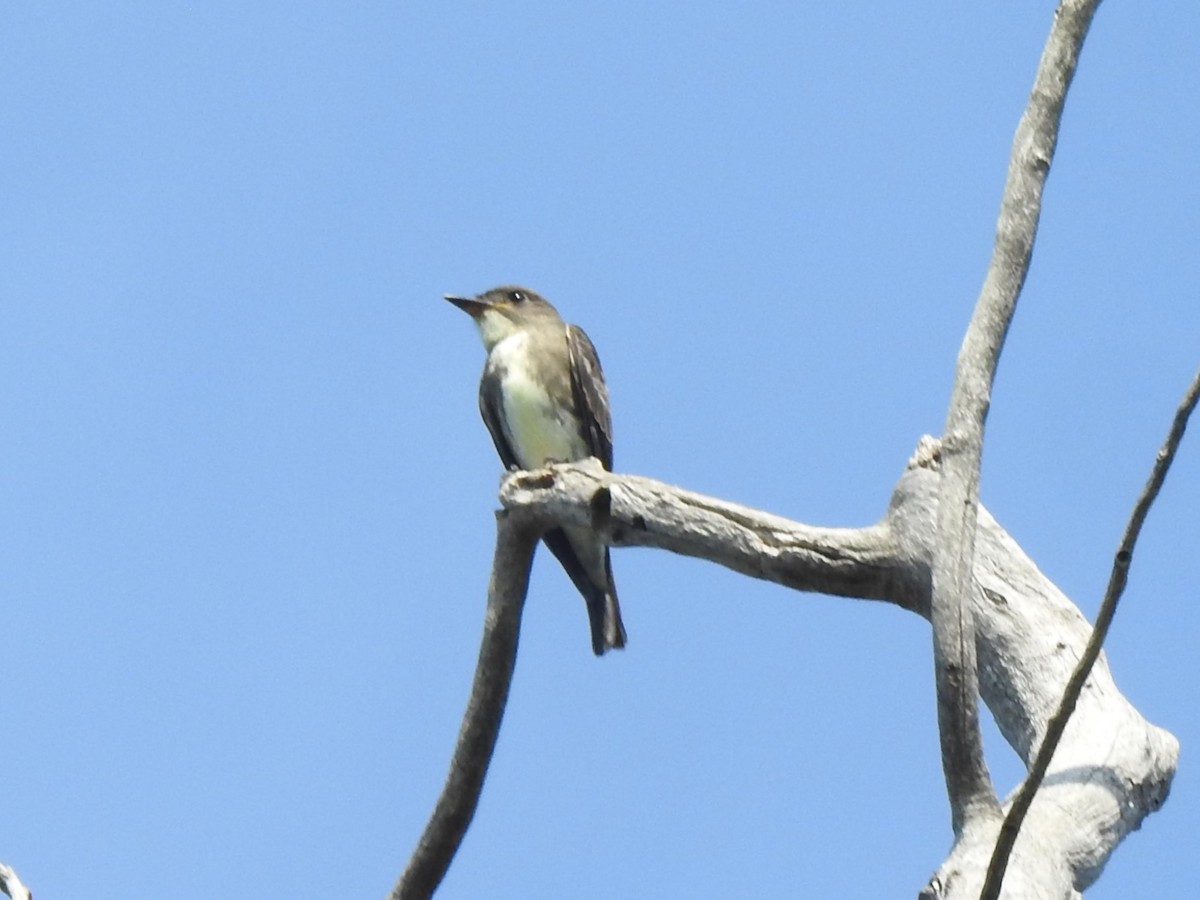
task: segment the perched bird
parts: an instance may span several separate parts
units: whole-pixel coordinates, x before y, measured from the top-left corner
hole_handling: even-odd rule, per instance
[[[605,382],[594,346],[581,328],[566,324],[551,304],[536,293],[521,287],[504,285],[472,298],[448,295],[444,298],[469,314],[477,324],[487,355],[478,397],[482,416],[505,468],[533,469],[552,462],[571,462],[595,456],[607,471],[612,467],[611,417]],[[625,646],[626,639],[613,578],[608,546],[588,529],[562,528],[547,532],[543,538],[586,601],[591,629],[592,650],[596,655]]]

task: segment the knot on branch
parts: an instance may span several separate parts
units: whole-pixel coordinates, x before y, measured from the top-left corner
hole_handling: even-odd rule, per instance
[[[920,438],[916,448],[906,465],[906,470],[911,470],[919,468],[924,468],[936,471],[940,469],[942,444],[940,439],[930,435],[924,435]]]

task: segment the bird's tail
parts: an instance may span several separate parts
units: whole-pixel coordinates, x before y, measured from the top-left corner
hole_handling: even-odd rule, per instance
[[[626,643],[626,633],[622,620],[612,573],[609,549],[587,529],[555,529],[545,534],[542,539],[557,558],[585,600],[588,611],[593,652],[598,656],[610,649],[623,648]]]
[[[598,590],[589,596],[587,602],[593,651],[598,657],[610,649],[620,649],[626,646],[626,634],[615,589],[610,577],[608,589],[602,592]]]

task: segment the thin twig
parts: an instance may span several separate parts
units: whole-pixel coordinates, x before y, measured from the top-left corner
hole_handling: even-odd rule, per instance
[[[391,893],[390,900],[426,900],[433,895],[446,872],[474,814],[496,742],[514,670],[521,618],[533,555],[541,530],[526,517],[503,512],[497,514],[497,541],[489,589],[484,631],[471,693],[445,786],[416,849]]]
[[[1127,581],[1135,545],[1146,517],[1160,490],[1180,444],[1189,419],[1200,398],[1200,371],[1198,371],[1175,415],[1169,435],[1157,454],[1151,474],[1136,503],[1116,554],[1106,592],[1090,639],[1067,684],[1059,707],[1048,723],[1046,732],[1026,778],[1022,784],[1002,825],[988,869],[980,900],[997,900],[1009,858],[1024,818],[1041,783],[1091,670],[1099,655]]]

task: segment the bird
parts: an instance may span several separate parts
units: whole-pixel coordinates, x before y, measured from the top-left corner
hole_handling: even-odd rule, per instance
[[[553,305],[532,290],[508,284],[471,297],[446,294],[445,299],[473,317],[487,354],[479,389],[479,410],[505,469],[534,469],[553,462],[572,462],[595,456],[606,470],[612,470],[612,424],[607,389],[596,349],[582,328],[565,323]],[[564,527],[548,530],[542,538],[586,601],[594,655],[625,647],[627,638],[615,588],[608,545],[588,528]]]

